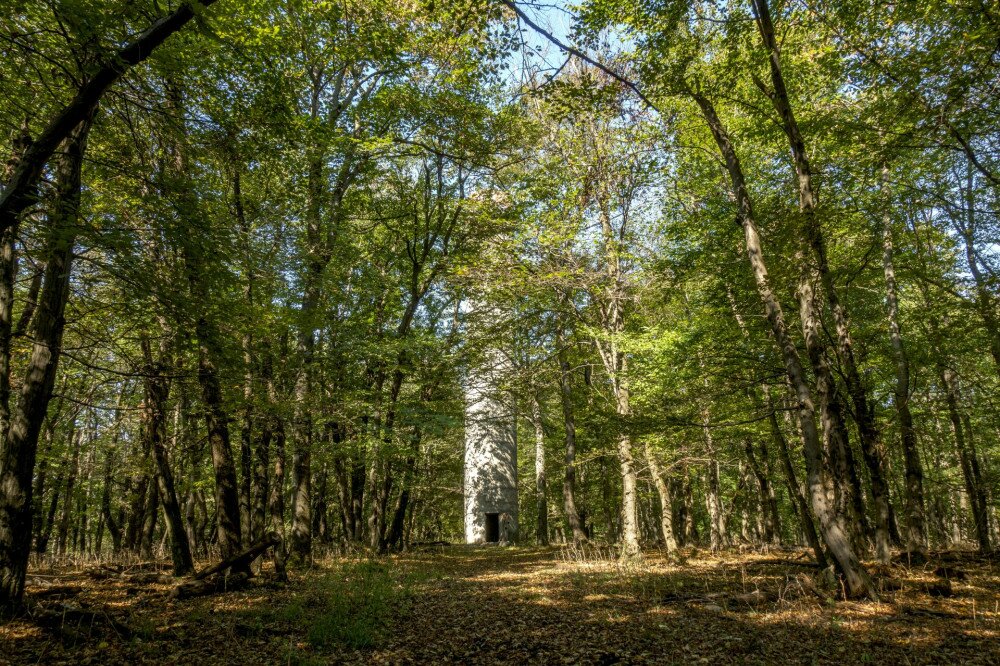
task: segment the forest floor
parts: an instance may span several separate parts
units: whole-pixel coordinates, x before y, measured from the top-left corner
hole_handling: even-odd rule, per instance
[[[268,582],[267,570],[243,590],[178,601],[169,598],[170,586],[151,565],[37,567],[29,577],[28,598],[42,616],[0,621],[0,664],[180,663],[189,664],[459,663],[463,664],[766,663],[945,663],[1000,664],[1000,565],[962,553],[948,553],[929,565],[878,567],[886,591],[879,602],[835,601],[811,581],[821,579],[802,551],[709,554],[688,551],[680,564],[669,564],[655,551],[625,569],[607,551],[454,546],[429,549],[383,559],[335,558],[306,571],[293,571],[287,586]]]

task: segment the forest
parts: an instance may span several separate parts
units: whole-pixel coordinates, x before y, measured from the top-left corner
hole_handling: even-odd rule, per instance
[[[1000,663],[1000,5],[980,0],[1,0],[0,54],[0,663]]]

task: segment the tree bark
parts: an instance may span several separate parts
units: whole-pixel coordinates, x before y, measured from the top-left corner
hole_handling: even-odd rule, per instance
[[[561,322],[557,331],[557,350],[559,369],[560,402],[562,410],[565,434],[565,467],[562,491],[564,512],[571,531],[574,544],[578,545],[586,541],[587,537],[576,504],[575,492],[576,478],[576,428],[572,397],[571,370],[568,358],[564,329]]]
[[[548,545],[549,541],[548,534],[548,514],[547,491],[545,468],[545,439],[541,409],[537,394],[533,392],[531,396],[531,405],[532,411],[531,418],[535,436],[535,488],[537,517],[536,526],[536,542],[540,545]]]
[[[901,330],[894,258],[894,247],[892,221],[889,212],[891,208],[888,198],[888,186],[889,174],[887,166],[882,168],[881,183],[883,194],[882,237],[883,251],[882,256],[886,295],[886,306],[889,328],[889,334],[895,367],[894,404],[899,424],[900,438],[904,461],[905,479],[906,547],[908,552],[915,552],[927,556],[927,542],[922,467],[912,415],[910,409],[910,370]]]
[[[818,565],[824,569],[827,565],[825,554],[816,531],[809,505],[799,482],[790,456],[788,443],[780,427],[770,393],[766,391],[769,420],[773,437],[778,446],[782,461],[792,501],[797,506],[803,532],[810,547],[813,551]]]
[[[691,95],[700,108],[726,164],[737,205],[738,219],[743,228],[745,246],[753,276],[773,335],[781,353],[798,405],[799,426],[803,441],[803,452],[806,462],[808,485],[813,509],[819,521],[822,536],[845,579],[848,596],[877,596],[877,591],[871,578],[859,560],[829,501],[827,475],[824,468],[823,451],[815,421],[815,410],[812,393],[807,383],[799,355],[788,329],[781,306],[772,289],[763,255],[763,250],[742,168],[731,141],[712,104],[703,94],[691,91]]]
[[[63,498],[63,505],[56,540],[56,554],[61,556],[67,554],[68,536],[73,512],[76,487],[76,481],[79,471],[79,463],[81,443],[83,431],[71,426],[69,438],[69,443],[72,451],[64,487],[62,492]]]
[[[284,424],[280,417],[273,416],[274,452],[273,461],[273,472],[271,480],[268,507],[271,531],[281,536],[281,543],[274,547],[274,564],[277,577],[281,580],[286,580],[288,576],[285,572],[286,550],[285,546],[284,503],[285,469],[286,458],[285,447],[285,433]]]
[[[660,524],[659,535],[662,540],[664,549],[668,556],[674,555],[678,547],[674,532],[673,519],[673,505],[668,485],[664,479],[654,451],[653,452],[647,440],[644,444],[644,451],[651,478],[659,499],[660,507]]]
[[[707,461],[705,473],[706,477],[705,502],[709,520],[710,547],[714,551],[718,551],[728,546],[728,537],[725,516],[721,499],[720,488],[719,465],[715,450],[710,424],[710,417],[707,407],[702,407],[702,433],[705,446]]]
[[[744,444],[745,453],[752,472],[757,481],[760,500],[760,507],[763,514],[763,537],[768,543],[780,544],[781,538],[780,516],[775,495],[766,471],[766,461],[763,466],[756,456],[752,439],[746,438]],[[762,451],[763,461],[767,460],[767,453],[766,446],[762,444]]]
[[[978,460],[971,442],[966,436],[972,434],[963,428],[962,415],[959,407],[960,401],[957,375],[952,368],[941,365],[940,375],[945,393],[947,407],[967,495],[971,506],[977,542],[981,553],[986,554],[991,552],[991,543],[989,531],[987,508],[985,494],[979,472]]]
[[[43,288],[33,326],[33,343],[16,408],[13,412],[7,432],[0,433],[0,569],[0,606],[19,605],[22,599],[31,539],[32,481],[39,435],[52,393],[65,323],[64,313],[69,294],[69,281],[78,222],[82,161],[92,117],[85,114],[82,121],[72,126],[55,167],[56,192],[49,218],[46,243],[46,269]],[[9,188],[4,193],[5,201],[12,192]]]
[[[781,125],[789,141],[799,187],[799,200],[802,217],[804,242],[811,248],[817,266],[808,272],[818,276],[834,318],[837,337],[837,354],[845,371],[848,393],[852,401],[864,458],[869,471],[876,519],[875,536],[877,554],[883,562],[888,562],[890,542],[889,527],[890,507],[881,449],[881,437],[874,418],[874,413],[857,367],[846,306],[841,301],[829,269],[824,235],[817,216],[818,197],[805,147],[805,143],[791,107],[780,63],[780,54],[767,0],[753,0],[758,29],[769,54],[770,72],[773,89],[769,90],[758,82],[759,87],[768,95],[781,119]],[[850,465],[845,457],[849,452],[840,402],[833,379],[814,351],[810,351],[810,358],[817,376],[817,389],[828,443],[841,466]],[[800,289],[804,328],[811,319],[816,328],[811,332],[805,332],[808,348],[824,346],[818,333],[819,310],[811,298],[811,279],[804,274]],[[864,512],[858,510],[860,497],[853,491],[855,521],[864,524]]]
[[[148,447],[153,453],[157,468],[157,480],[159,493],[170,538],[173,572],[175,576],[185,575],[193,570],[193,561],[190,547],[175,489],[173,475],[166,446],[167,418],[167,404],[170,388],[169,379],[164,376],[164,369],[170,366],[168,330],[163,330],[158,359],[154,359],[149,339],[144,338],[141,342],[145,363],[144,373],[143,434],[148,440]]]

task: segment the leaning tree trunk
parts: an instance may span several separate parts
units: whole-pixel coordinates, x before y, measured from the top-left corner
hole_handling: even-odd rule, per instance
[[[647,439],[644,443],[644,452],[649,471],[660,502],[660,538],[662,539],[664,548],[668,556],[675,554],[678,546],[674,533],[673,522],[673,506],[668,485],[664,479],[656,456]]]
[[[160,347],[160,359],[154,359],[149,340],[144,338],[141,343],[145,361],[144,384],[145,398],[143,404],[143,434],[148,440],[148,447],[153,453],[158,472],[157,477],[159,493],[170,538],[173,572],[176,577],[191,573],[194,568],[190,545],[176,493],[173,476],[166,447],[167,403],[170,387],[169,379],[164,375],[165,368],[169,366],[170,356],[168,350],[169,340],[168,331],[164,330]]]
[[[809,505],[797,477],[790,455],[787,441],[778,422],[773,402],[770,393],[766,392],[770,424],[773,438],[777,444],[793,504],[797,507],[803,533],[816,558],[817,563],[822,569],[827,566],[826,557],[816,531]]]
[[[33,342],[16,409],[12,412],[8,430],[0,434],[0,565],[0,606],[21,604],[31,541],[32,482],[39,435],[53,390],[65,322],[64,313],[69,294],[70,275],[78,223],[82,161],[91,120],[89,114],[70,131],[54,168],[56,189],[47,231],[45,277],[32,332]]]
[[[847,595],[877,597],[877,591],[871,578],[863,566],[836,516],[834,508],[829,502],[821,441],[816,427],[813,397],[806,380],[798,351],[790,335],[781,306],[771,287],[750,199],[741,165],[727,133],[710,101],[698,92],[690,92],[693,98],[699,106],[723,157],[732,182],[732,187],[738,209],[738,218],[744,230],[744,240],[750,266],[772,333],[781,353],[789,379],[796,395],[809,490],[813,509],[819,521],[823,538],[845,579]]]
[[[816,264],[814,271],[821,283],[834,318],[837,337],[837,352],[845,371],[848,393],[852,399],[864,458],[869,471],[876,520],[875,533],[877,552],[881,560],[888,562],[890,542],[889,523],[891,512],[882,456],[881,437],[856,362],[846,306],[839,298],[828,264],[825,238],[816,213],[819,202],[803,138],[790,103],[780,63],[780,54],[767,0],[752,0],[759,30],[768,53],[773,90],[757,82],[770,99],[781,120],[781,125],[789,141],[799,187],[800,210],[802,214],[804,240],[812,250]],[[820,376],[826,371],[818,366],[812,351],[810,357],[817,375],[817,382],[824,422],[841,433],[847,432],[835,419],[842,419],[832,379]],[[843,456],[849,443],[841,434],[837,434],[837,441],[829,441]],[[854,512],[856,520],[862,520],[865,513],[858,511],[859,494],[854,490]],[[802,321],[819,317],[816,306],[811,302],[807,304],[812,313]],[[825,395],[831,402],[827,411],[823,409]],[[805,301],[809,294],[803,293],[799,296]],[[830,384],[826,389],[820,388],[820,384]],[[811,334],[806,331],[807,345]],[[821,338],[815,336],[816,345]]]

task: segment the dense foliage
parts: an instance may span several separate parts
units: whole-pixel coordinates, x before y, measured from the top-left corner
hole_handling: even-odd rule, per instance
[[[498,2],[55,0],[17,3],[0,21],[0,152],[5,158],[0,263],[0,600],[20,598],[28,546],[37,553],[171,552],[177,574],[191,570],[192,555],[232,554],[273,530],[284,539],[276,562],[308,562],[318,548],[400,549],[413,542],[462,539],[463,386],[487,362],[503,366],[500,390],[519,413],[521,539],[614,542],[630,557],[644,541],[665,546],[802,543],[841,569],[852,595],[874,591],[858,558],[967,542],[987,552],[1000,540],[998,444],[1000,175],[998,10],[977,0],[910,3],[591,1],[567,8]],[[128,59],[144,30],[180,14],[173,33]]]

